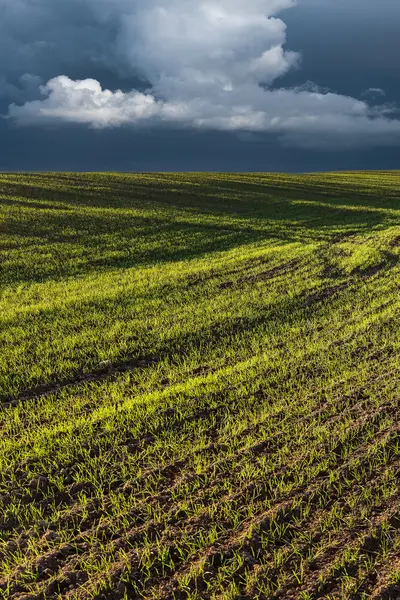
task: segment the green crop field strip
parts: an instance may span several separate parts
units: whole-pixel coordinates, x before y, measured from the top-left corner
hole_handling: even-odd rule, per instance
[[[301,175],[235,174],[0,174],[0,597],[6,600],[66,598],[78,600],[167,599],[393,599],[400,595],[400,260],[400,172]]]

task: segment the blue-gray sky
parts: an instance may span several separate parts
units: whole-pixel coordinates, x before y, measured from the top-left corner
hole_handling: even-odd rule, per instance
[[[0,170],[267,170],[300,171],[342,169],[400,169],[400,85],[398,59],[400,52],[400,3],[393,0],[206,0],[23,0],[0,0]]]

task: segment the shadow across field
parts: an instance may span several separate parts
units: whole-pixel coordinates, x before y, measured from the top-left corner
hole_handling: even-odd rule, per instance
[[[119,178],[112,175],[28,175],[24,183],[15,176],[1,181],[3,221],[0,225],[0,233],[5,239],[3,246],[7,250],[7,238],[11,238],[9,247],[11,251],[22,251],[25,256],[18,255],[18,264],[14,269],[12,264],[0,269],[0,280],[4,285],[72,276],[100,269],[123,269],[202,257],[206,254],[269,240],[285,243],[313,243],[326,242],[341,235],[356,235],[371,229],[390,227],[394,221],[392,211],[400,208],[400,199],[392,198],[390,203],[379,198],[343,197],[345,186],[334,187],[316,195],[312,188],[291,181],[273,188],[268,180],[264,183],[230,180],[193,176],[186,182],[172,175]],[[35,266],[25,255],[30,252],[36,255]],[[332,193],[333,199],[327,199],[327,194]]]
[[[400,210],[400,189],[393,186],[386,186],[379,180],[368,186],[367,181],[360,179],[355,183],[328,178],[321,180],[314,176],[275,176],[228,174],[219,177],[211,175],[189,174],[184,177],[172,174],[156,174],[124,176],[109,174],[55,174],[27,175],[27,181],[23,183],[14,176],[0,184],[0,193],[13,189],[16,194],[32,198],[47,198],[51,201],[62,199],[92,206],[115,205],[128,207],[144,198],[152,198],[169,206],[186,207],[193,201],[193,206],[198,207],[198,198],[215,212],[221,208],[224,212],[235,213],[237,209],[247,211],[259,205],[260,201],[273,198],[279,199],[327,200],[339,200],[354,206],[368,205],[374,208],[387,209],[389,200],[393,209]],[[400,173],[392,173],[393,178],[400,178]],[[204,200],[208,196],[212,201]],[[218,198],[218,207],[214,202]]]

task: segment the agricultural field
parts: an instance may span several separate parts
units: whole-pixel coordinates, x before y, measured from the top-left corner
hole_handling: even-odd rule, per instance
[[[394,599],[400,596],[400,172],[304,174],[0,174],[0,598],[7,600],[113,600]]]

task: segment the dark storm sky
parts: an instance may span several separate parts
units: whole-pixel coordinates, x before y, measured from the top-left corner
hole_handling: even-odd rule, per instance
[[[91,1],[65,0],[0,0],[3,17],[0,26],[0,170],[122,170],[126,171],[185,170],[305,171],[347,169],[393,169],[400,168],[400,94],[399,62],[400,50],[400,3],[393,0],[299,0],[296,6],[276,14],[287,26],[287,40],[283,48],[300,54],[283,75],[269,75],[275,64],[264,66],[260,79],[269,77],[267,89],[298,90],[277,101],[271,94],[265,111],[256,73],[251,81],[246,76],[258,55],[241,54],[230,62],[225,59],[214,68],[213,61],[203,58],[210,48],[199,45],[198,55],[191,54],[190,39],[169,53],[168,40],[149,32],[140,45],[129,42],[137,31],[136,14],[126,0],[116,0],[120,8],[107,9],[107,0],[97,0],[103,11],[94,16]],[[157,114],[142,121],[131,102],[132,90],[139,94],[150,89],[152,98],[164,98],[169,106],[179,100],[188,112],[184,119]],[[87,78],[97,79],[103,89],[123,89],[122,100],[106,99],[107,117],[93,110],[93,104],[104,92],[92,91],[90,98],[75,95],[75,82]],[[72,91],[60,98],[58,90],[40,92],[39,86],[61,76],[67,76]],[[254,37],[257,25],[251,23],[232,33],[232,46],[241,45],[245,36]],[[282,32],[266,32],[265,46],[280,45]],[[216,89],[224,75],[236,88],[229,95]],[[235,106],[246,104],[246,124],[237,125]],[[217,79],[207,91],[199,80],[199,71]],[[319,112],[316,126],[313,112],[316,93],[327,107]],[[188,75],[181,54],[188,56],[187,65],[197,69],[196,76]],[[150,52],[159,44],[167,44],[165,55]],[[263,0],[254,0],[254,11],[263,10]],[[181,88],[168,83],[188,77]],[[370,108],[368,115],[357,104],[357,99]],[[181,10],[185,0],[173,0],[172,4]],[[143,23],[153,28],[151,13]],[[237,70],[237,60],[243,60],[243,73]],[[214,5],[226,6],[225,0],[215,0]],[[161,71],[167,74],[167,83],[159,78]],[[329,92],[336,94],[332,110]],[[286,102],[288,106],[282,114],[279,107]],[[233,110],[229,103],[234,93]],[[137,11],[141,1],[134,0]],[[146,0],[152,4],[161,4],[155,0]],[[239,15],[242,2],[237,1]]]

